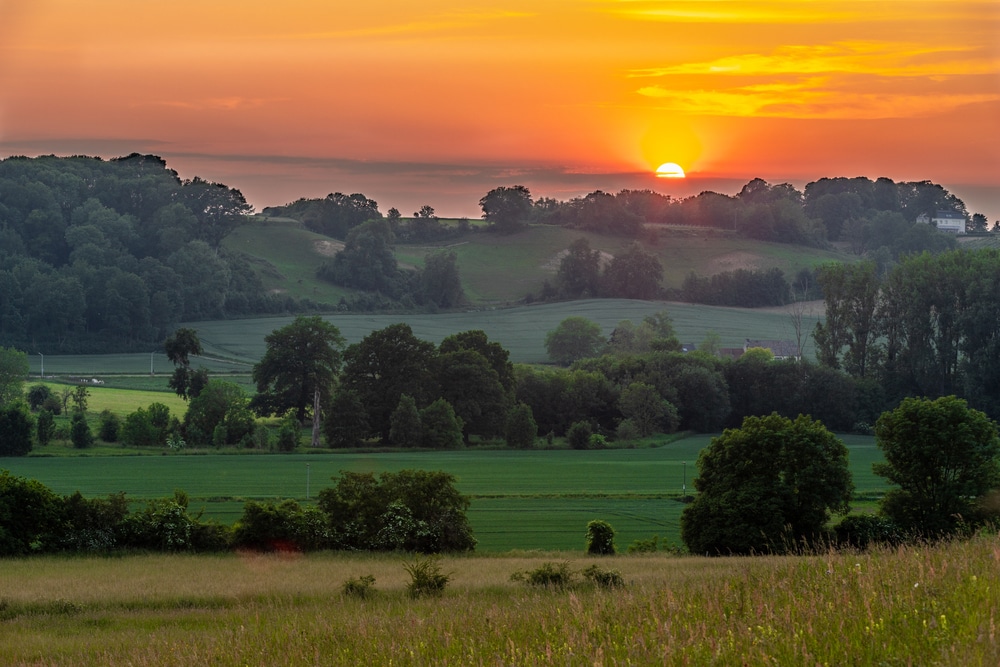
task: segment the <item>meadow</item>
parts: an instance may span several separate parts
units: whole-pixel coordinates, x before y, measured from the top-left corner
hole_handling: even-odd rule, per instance
[[[472,500],[468,515],[481,552],[503,552],[521,549],[583,551],[587,523],[594,519],[607,520],[617,531],[617,544],[622,551],[634,541],[659,536],[661,546],[680,545],[679,523],[684,488],[692,494],[698,453],[709,443],[710,435],[689,436],[660,446],[629,449],[520,451],[475,449],[456,451],[394,452],[334,452],[327,450],[287,454],[196,453],[131,456],[36,456],[0,459],[0,466],[13,474],[38,480],[61,495],[79,491],[88,498],[122,491],[135,501],[169,496],[178,488],[190,495],[190,510],[226,524],[238,520],[246,499],[273,501],[290,498],[303,502],[314,501],[319,490],[331,484],[340,471],[381,473],[409,469],[440,470],[455,475],[457,488]],[[871,437],[845,436],[860,506],[871,510],[872,500],[884,491],[884,481],[871,473],[871,464],[882,458]]]
[[[1000,663],[1000,538],[981,535],[966,541],[858,553],[829,553],[783,557],[705,558],[658,555],[599,557],[544,553],[442,558],[438,564],[452,579],[440,597],[411,598],[407,593],[407,555],[275,555],[234,554],[214,556],[149,555],[120,558],[39,558],[6,560],[0,574],[0,663],[7,665],[125,665],[161,667],[207,665],[699,665],[987,665]],[[532,587],[510,579],[514,573],[535,570],[546,563],[564,564],[576,574],[575,583],[563,588]],[[578,574],[591,565],[620,572],[625,586],[599,589]],[[345,581],[373,575],[375,594],[364,600],[344,594]]]

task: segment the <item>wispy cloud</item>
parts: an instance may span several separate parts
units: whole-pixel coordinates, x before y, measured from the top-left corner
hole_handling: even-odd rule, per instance
[[[975,78],[1000,74],[1000,60],[977,49],[961,46],[854,41],[815,45],[785,45],[766,54],[754,53],[727,56],[711,60],[632,70],[627,76],[657,80],[634,91],[641,96],[656,99],[659,106],[681,113],[732,116],[761,116],[803,118],[891,118],[923,116],[950,111],[965,105],[1000,100],[1000,94],[994,86],[957,85]],[[950,89],[933,85],[951,83]]]
[[[496,21],[527,18],[535,15],[529,12],[499,11],[468,11],[443,13],[432,17],[400,22],[389,22],[361,27],[354,27],[345,29],[276,35],[272,38],[287,40],[322,40],[336,38],[388,37],[397,36],[422,36],[435,33],[462,31]]]

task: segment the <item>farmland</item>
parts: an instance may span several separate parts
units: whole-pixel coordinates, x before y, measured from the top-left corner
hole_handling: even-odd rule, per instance
[[[619,546],[623,548],[635,540],[659,535],[663,542],[679,545],[679,518],[684,506],[679,499],[684,484],[691,493],[698,452],[708,443],[710,436],[693,436],[656,447],[581,451],[553,450],[532,451],[476,450],[431,452],[343,453],[325,451],[292,455],[204,453],[199,455],[36,457],[0,459],[0,465],[14,474],[35,479],[63,495],[78,491],[89,497],[123,491],[134,499],[164,498],[180,488],[190,495],[192,512],[204,509],[204,516],[230,524],[240,516],[245,499],[306,501],[307,490],[310,500],[341,470],[375,473],[405,469],[443,470],[456,476],[458,489],[472,499],[469,516],[482,552],[499,552],[519,549],[582,550],[586,522],[598,518],[609,521],[617,529]],[[857,492],[868,495],[882,491],[883,481],[871,474],[871,463],[880,459],[872,438],[846,435]]]
[[[155,665],[159,667],[202,665],[502,665],[654,664],[661,665],[984,665],[1000,663],[998,537],[983,535],[965,541],[867,552],[776,557],[728,558],[669,557],[661,554],[591,558],[578,555],[544,553],[442,558],[440,565],[452,580],[440,597],[413,599],[407,596],[406,556],[348,554],[172,556],[7,559],[0,575],[0,662],[9,665]],[[527,587],[510,576],[556,561],[577,574],[570,588]],[[625,586],[603,590],[581,580],[581,570],[592,565],[621,572]],[[341,592],[345,581],[367,575],[374,577],[374,595],[367,599],[355,599]]]

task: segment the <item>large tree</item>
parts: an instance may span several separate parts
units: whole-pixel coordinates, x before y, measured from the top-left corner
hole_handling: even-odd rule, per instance
[[[607,295],[622,298],[650,300],[658,297],[663,271],[662,265],[656,257],[644,251],[637,243],[632,243],[625,252],[615,256],[609,264],[604,274],[605,291]]]
[[[596,356],[600,353],[606,342],[599,325],[592,321],[578,316],[572,316],[561,321],[557,327],[546,335],[545,344],[549,357],[558,364],[567,366],[580,359]]]
[[[29,373],[29,365],[26,353],[20,351],[13,348],[0,347],[0,407],[5,406],[23,397],[24,385]]]
[[[594,297],[598,295],[600,280],[601,257],[600,251],[591,249],[589,242],[586,238],[580,238],[571,243],[565,256],[561,259],[556,276],[556,285],[561,295],[571,298]]]
[[[200,369],[193,371],[190,366],[190,356],[203,354],[202,346],[195,330],[188,328],[178,328],[164,343],[164,348],[168,358],[175,367],[174,372],[168,383],[177,395],[185,399],[196,396],[208,381],[208,373],[206,369]]]
[[[436,348],[432,343],[416,338],[408,324],[398,323],[373,332],[356,344],[349,346],[344,353],[344,368],[341,378],[343,388],[352,392],[366,409],[371,430],[378,433],[383,442],[387,441],[391,427],[391,415],[398,405],[402,394],[411,395],[418,406],[425,406],[438,395],[432,373],[432,362],[436,355]]]
[[[968,408],[965,401],[952,395],[935,399],[907,398],[895,409],[882,415],[876,423],[876,442],[887,460],[873,466],[874,472],[900,487],[887,493],[882,502],[882,510],[902,528],[927,536],[935,536],[952,532],[963,522],[975,523],[977,500],[1000,484],[1000,444],[996,424],[981,412]]]
[[[267,349],[263,358],[254,367],[252,376],[258,391],[250,406],[261,415],[281,414],[293,409],[300,423],[305,419],[308,408],[313,405],[316,392],[328,397],[334,385],[341,362],[341,350],[345,342],[337,327],[318,316],[299,316],[290,324],[273,332],[265,338]]]
[[[487,193],[479,202],[483,212],[482,217],[491,224],[493,228],[502,233],[510,233],[520,230],[526,222],[532,210],[532,202],[530,192],[525,186],[516,185],[511,187],[503,186],[494,189]]]
[[[820,423],[801,415],[793,421],[773,414],[766,417],[746,417],[740,429],[729,429],[711,442],[698,458],[699,476],[694,480],[698,494],[681,516],[681,535],[690,552],[700,554],[743,554],[785,551],[819,536],[831,512],[846,513],[853,490],[846,446]]]

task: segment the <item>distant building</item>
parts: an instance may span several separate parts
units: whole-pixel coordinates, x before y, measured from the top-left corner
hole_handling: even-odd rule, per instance
[[[955,211],[938,211],[933,218],[924,213],[919,215],[916,219],[916,223],[927,224],[933,224],[939,231],[958,234],[966,234],[966,221],[965,216]]]

